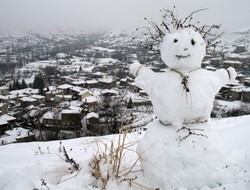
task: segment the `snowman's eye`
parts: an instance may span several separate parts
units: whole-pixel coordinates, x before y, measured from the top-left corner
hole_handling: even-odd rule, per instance
[[[195,42],[192,38],[191,43],[193,45],[195,45]]]
[[[176,39],[175,38],[173,42],[176,43],[179,41]]]

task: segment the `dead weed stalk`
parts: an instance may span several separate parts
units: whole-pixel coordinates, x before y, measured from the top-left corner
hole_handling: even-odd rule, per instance
[[[117,143],[114,143],[113,139],[109,144],[100,141],[96,141],[96,145],[97,151],[91,163],[92,171],[92,175],[96,178],[98,182],[98,186],[102,188],[103,189],[105,189],[107,182],[111,179],[122,179],[126,180],[126,176],[131,173],[135,172],[137,172],[133,170],[136,165],[137,161],[138,163],[139,158],[137,154],[136,155],[135,161],[131,162],[132,166],[131,164],[128,168],[124,165],[129,165],[128,163],[124,163],[126,153],[137,153],[131,147],[137,143],[137,141],[132,142],[128,142],[126,143],[127,136],[129,132],[129,129],[120,129]]]

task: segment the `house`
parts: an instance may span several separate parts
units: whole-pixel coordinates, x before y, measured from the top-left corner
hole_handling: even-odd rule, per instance
[[[226,60],[222,62],[223,67],[229,68],[227,67],[233,67],[237,69],[242,68],[243,63],[240,61],[228,60]]]
[[[114,90],[110,89],[112,90],[105,89],[107,90],[103,90],[101,94],[103,94],[101,95],[107,97],[110,96],[117,96],[118,95],[118,91]]]
[[[247,51],[246,46],[242,45],[237,45],[235,50],[233,51],[236,53],[243,53]]]
[[[226,85],[222,87],[219,92],[216,96],[216,99],[226,100],[228,101],[241,100],[242,92],[242,88],[244,88],[244,86],[236,85]]]
[[[16,122],[16,118],[6,114],[2,115],[0,117],[0,134],[2,134],[7,130],[14,126],[15,122]]]
[[[94,88],[98,87],[98,83],[100,83],[96,80],[95,79],[91,80],[86,80],[85,88]]]
[[[218,67],[220,64],[221,66],[222,60],[222,58],[220,57],[216,57],[209,59],[210,61],[210,65]]]
[[[47,112],[41,117],[40,122],[42,124],[49,127],[60,127],[61,119],[61,114],[59,109],[53,108],[55,109],[51,109],[53,110]]]
[[[93,96],[89,96],[87,97],[82,100],[86,106],[88,110],[88,112],[92,112],[96,110],[97,106],[97,103],[98,99]]]
[[[61,127],[70,129],[75,130],[75,129],[79,130],[82,127],[81,120],[83,118],[84,114],[82,111],[83,109],[78,107],[72,106],[70,106],[70,107],[61,111]]]
[[[24,97],[20,98],[20,105],[23,109],[24,108],[28,106],[33,105],[35,106],[39,104],[39,101],[37,99],[29,97]]]
[[[139,96],[144,97],[144,96],[148,97],[148,95],[145,91],[141,90],[139,92]]]
[[[39,95],[31,95],[31,98],[37,99],[39,105],[40,104],[45,102],[45,96]]]
[[[107,77],[105,78],[99,79],[99,88],[104,89],[110,89],[116,87],[116,82],[113,78],[109,77]]]
[[[136,86],[134,82],[133,83],[129,83],[129,91],[134,93],[138,93],[140,90],[141,89],[137,86]]]
[[[102,78],[104,75],[104,73],[100,72],[96,72],[92,74],[92,78]]]
[[[59,103],[63,101],[70,101],[74,98],[73,97],[72,95],[56,95],[54,98],[54,102]]]
[[[248,78],[244,78],[243,85],[244,83],[244,86],[250,87],[250,77],[246,77]]]
[[[80,95],[79,95],[83,90],[87,90],[86,89],[78,86],[73,86],[71,90],[72,99],[74,99],[75,100],[80,98]]]
[[[5,135],[2,135],[0,138],[0,145],[3,145],[11,143],[19,142],[29,142],[34,140],[35,138],[34,134],[29,130],[19,127],[20,128],[16,128],[5,131]]]
[[[91,112],[87,114],[85,118],[86,123],[84,124],[86,127],[89,133],[90,131],[91,135],[101,135],[102,133],[102,126],[101,128],[99,124],[100,122],[99,116],[98,114],[94,112]]]
[[[63,93],[63,95],[67,95],[71,94],[71,90],[73,87],[73,86],[68,84],[65,84],[58,86],[58,89],[62,91]]]
[[[242,91],[241,100],[243,102],[249,103],[250,101],[250,88],[249,87],[245,87]]]
[[[8,112],[8,104],[6,103],[0,103],[0,115],[5,114]]]
[[[228,60],[239,61],[243,63],[244,64],[248,64],[250,61],[250,54],[248,53],[240,54],[236,53],[232,53],[228,55],[227,58]]]
[[[134,107],[147,106],[151,107],[152,106],[152,102],[148,99],[142,98],[143,97],[139,98],[133,99],[133,103]]]
[[[71,82],[72,85],[81,87],[85,87],[85,82],[86,84],[85,80],[79,80]]]
[[[17,101],[17,96],[15,95],[4,95],[6,96],[0,95],[0,102],[6,103],[15,102]]]
[[[0,95],[7,95],[9,90],[10,89],[6,86],[1,86],[0,89]]]
[[[0,117],[0,135],[3,134],[4,134],[4,132],[10,128],[10,126],[8,122],[4,119]]]
[[[84,100],[86,97],[93,96],[93,93],[91,92],[87,89],[83,90],[79,93],[80,100]]]
[[[119,87],[122,88],[126,88],[128,85],[127,78],[124,78],[120,79],[119,83]]]
[[[63,91],[58,89],[54,89],[50,91],[45,93],[45,101],[48,102],[53,101],[53,98],[58,95],[62,95],[63,93]]]
[[[17,142],[29,142],[34,140],[35,138],[34,134],[29,130],[19,127],[17,128],[16,128],[9,130],[5,132],[8,136],[14,136]]]

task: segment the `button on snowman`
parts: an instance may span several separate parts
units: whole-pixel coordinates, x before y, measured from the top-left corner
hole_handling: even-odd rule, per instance
[[[224,69],[220,69],[216,71],[209,71],[201,68],[201,64],[206,52],[206,44],[200,34],[191,28],[184,28],[165,34],[160,47],[161,58],[169,68],[166,72],[156,73],[149,68],[143,66],[138,62],[133,63],[130,67],[130,71],[135,77],[135,84],[142,89],[147,92],[152,102],[157,120],[147,125],[148,129],[145,136],[138,145],[137,151],[140,157],[146,177],[153,187],[164,187],[168,185],[175,186],[182,186],[190,188],[199,188],[207,184],[214,186],[222,180],[218,175],[223,172],[221,168],[213,167],[217,163],[223,165],[224,161],[219,160],[224,157],[217,148],[215,135],[211,130],[207,121],[210,117],[214,99],[220,88],[236,78],[236,71],[232,68]]]

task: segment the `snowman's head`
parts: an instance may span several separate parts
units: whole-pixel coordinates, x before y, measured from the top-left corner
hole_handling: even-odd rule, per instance
[[[184,29],[178,30],[173,33],[167,33],[164,37],[160,47],[161,58],[167,66],[173,69],[175,69],[181,72],[187,72],[197,68],[201,67],[202,60],[204,57],[206,53],[206,46],[205,42],[199,33],[190,28],[186,28]]]

